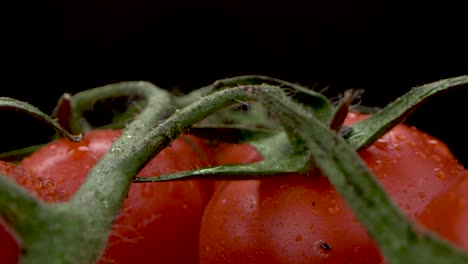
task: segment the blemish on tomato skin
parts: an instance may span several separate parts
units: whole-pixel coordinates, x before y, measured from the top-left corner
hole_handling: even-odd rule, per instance
[[[327,258],[330,254],[332,250],[332,246],[325,241],[323,240],[319,240],[314,243],[314,246],[315,250],[319,256],[323,258]]]

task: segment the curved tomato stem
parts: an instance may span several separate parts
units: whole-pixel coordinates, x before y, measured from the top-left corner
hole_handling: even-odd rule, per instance
[[[468,75],[466,75],[438,81],[413,88],[411,91],[400,97],[383,109],[374,114],[368,118],[360,121],[352,125],[351,131],[347,134],[346,139],[349,144],[355,149],[361,149],[369,146],[384,134],[397,124],[401,123],[415,110],[422,104],[439,93],[448,91],[446,90],[457,88],[468,84]]]
[[[117,214],[128,192],[133,176],[137,171],[149,158],[151,154],[146,150],[151,141],[145,137],[161,119],[175,111],[171,106],[171,96],[168,92],[146,83],[133,83],[137,89],[145,91],[148,105],[141,113],[138,119],[131,123],[124,134],[116,143],[112,150],[92,171],[84,183],[71,200],[65,203],[41,205],[44,204],[22,194],[20,187],[13,187],[2,177],[0,188],[8,194],[1,197],[5,201],[9,201],[12,196],[19,200],[11,206],[16,204],[21,205],[17,211],[9,210],[6,204],[0,204],[5,210],[6,216],[19,218],[23,215],[31,216],[27,222],[14,226],[21,237],[23,244],[21,263],[94,263],[100,256],[106,244],[108,234],[114,218]],[[107,86],[102,93],[96,89],[81,93],[76,101],[77,109],[81,110],[81,103],[91,96],[96,98],[110,92],[113,86]],[[131,84],[115,85],[117,92],[132,90]],[[170,139],[162,134],[163,141],[169,145]],[[33,200],[35,204],[28,206]],[[159,150],[158,146],[151,145]]]
[[[64,128],[54,119],[37,108],[33,106],[28,103],[15,99],[6,97],[0,97],[0,109],[10,109],[16,111],[20,111],[28,114],[39,119],[40,120],[53,128],[63,136],[67,137],[70,141],[80,141],[83,135],[76,133],[80,135],[73,135]]]
[[[100,101],[111,98],[122,97],[137,96],[142,97],[145,101],[146,106],[142,107],[154,107],[155,102],[159,104],[163,103],[166,109],[161,109],[158,117],[159,119],[153,124],[157,124],[172,114],[177,108],[177,102],[172,94],[148,82],[142,81],[136,82],[124,82],[107,85],[91,89],[75,94],[69,98],[70,109],[69,124],[72,132],[79,133],[93,128],[92,127],[83,115],[88,110],[95,104]],[[164,101],[159,101],[154,99],[155,91],[158,91],[164,94]]]
[[[233,79],[232,88],[216,91],[220,85],[215,83],[213,93],[202,97],[182,109],[175,109],[179,105],[171,94],[146,82],[134,82],[114,84],[82,92],[71,98],[71,125],[73,131],[80,131],[88,125],[82,115],[89,105],[110,96],[141,95],[146,99],[146,106],[134,120],[127,125],[121,137],[116,140],[107,154],[93,167],[85,181],[69,202],[44,206],[4,179],[0,179],[0,190],[10,194],[0,193],[0,214],[20,217],[22,212],[32,218],[17,227],[25,245],[21,263],[93,263],[98,259],[105,246],[110,228],[128,192],[134,176],[154,155],[170,144],[172,140],[206,117],[240,101],[260,101],[279,118],[286,131],[280,134],[257,141],[259,149],[273,142],[285,147],[284,153],[276,154],[278,149],[265,147],[263,152],[267,159],[294,163],[282,165],[305,171],[312,165],[320,168],[346,200],[379,244],[391,263],[437,263],[441,260],[457,263],[466,263],[468,256],[428,235],[416,233],[410,223],[392,203],[352,147],[329,128],[331,114],[326,103],[318,104],[318,108],[324,107],[324,115],[318,114],[309,107],[293,102],[280,87],[282,83],[273,85],[263,84],[275,79],[260,79],[260,85],[236,85],[250,79]],[[267,171],[266,163],[259,163],[250,167],[243,167],[245,172],[254,170]],[[5,201],[11,201],[15,196],[18,200],[19,211],[9,209]],[[227,174],[219,170],[214,173]]]
[[[429,234],[416,232],[411,223],[391,201],[373,175],[353,148],[312,114],[290,100],[278,87],[265,85],[253,86],[248,86],[233,88],[237,89],[242,88],[252,98],[262,101],[268,108],[280,118],[284,127],[294,133],[303,141],[314,164],[326,174],[334,186],[341,194],[380,246],[390,263],[439,263],[444,260],[453,263],[467,263],[468,255]],[[252,165],[224,166],[203,169],[190,173],[185,173],[162,176],[163,180],[173,179],[179,176],[222,175],[233,175],[237,172],[242,174],[250,172],[255,175],[260,175],[258,169],[262,168],[260,163]],[[454,78],[424,87],[432,87],[430,91],[439,91],[455,85],[460,85],[466,82],[466,78]],[[423,89],[422,92],[410,92],[407,97],[399,100],[414,101],[427,99],[428,91]],[[397,115],[403,115],[414,108],[404,108],[409,105],[404,103],[402,112],[396,111]],[[262,173],[272,173],[271,168],[265,167]],[[397,123],[391,123],[384,128],[389,129]],[[151,181],[147,179],[138,179],[138,181]],[[395,113],[393,108],[387,111]]]
[[[347,143],[312,115],[305,114],[293,104],[289,103],[286,95],[274,96],[270,93],[266,93],[258,89],[259,96],[266,106],[278,116],[283,123],[296,128],[296,132],[304,141],[317,167],[327,176],[335,188],[344,198],[357,216],[377,242],[390,263],[440,263],[444,261],[452,263],[468,263],[468,254],[451,247],[450,245],[427,234],[421,234],[417,233],[411,223],[391,201],[364,162]]]
[[[323,95],[313,90],[294,83],[271,77],[259,75],[246,75],[218,80],[210,85],[193,91],[180,99],[180,101],[183,105],[187,105],[207,95],[222,89],[235,87],[239,86],[256,85],[268,84],[269,85],[280,87],[285,90],[287,90],[290,96],[313,112],[322,122],[328,122],[331,120],[333,113],[333,108],[328,99]]]
[[[39,216],[41,210],[46,210],[46,204],[36,198],[26,190],[4,175],[0,175],[0,216],[13,228],[18,232],[20,236],[27,235],[27,232]]]

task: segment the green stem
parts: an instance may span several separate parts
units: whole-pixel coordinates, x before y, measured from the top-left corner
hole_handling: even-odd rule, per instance
[[[153,126],[177,110],[172,107],[172,96],[166,91],[144,82],[110,85],[101,89],[95,89],[83,92],[73,99],[75,113],[74,117],[78,120],[87,102],[95,101],[110,95],[129,93],[134,94],[135,90],[144,93],[148,106],[142,111],[137,119],[131,122],[120,138],[116,141],[111,150],[91,171],[81,187],[69,202],[50,205],[51,210],[46,211],[47,213],[35,217],[33,232],[28,228],[17,228],[24,242],[24,251],[21,259],[21,263],[94,263],[100,256],[106,244],[109,230],[128,192],[133,176],[146,162],[154,151],[159,151],[164,147],[154,144],[149,148],[151,139],[146,136],[153,130]],[[170,139],[161,134],[164,143],[169,144]],[[112,93],[113,87],[117,91]]]
[[[18,200],[16,204],[25,204],[20,213],[8,208],[8,204],[0,204],[0,208],[8,215],[17,217],[22,213],[31,216],[29,224],[19,224],[16,228],[26,246],[21,263],[93,263],[98,259],[106,244],[109,230],[128,192],[134,176],[146,164],[150,158],[170,144],[172,140],[195,124],[211,114],[240,101],[259,100],[278,116],[288,131],[289,139],[294,139],[293,135],[300,135],[300,141],[304,142],[315,162],[342,195],[376,240],[391,263],[436,263],[442,259],[452,263],[466,263],[467,256],[456,251],[451,247],[426,235],[421,236],[416,233],[410,223],[391,202],[366,166],[353,149],[334,133],[312,113],[289,99],[279,87],[267,85],[253,85],[241,86],[213,93],[180,110],[173,108],[173,98],[169,93],[144,82],[111,85],[80,93],[72,100],[73,124],[86,124],[81,115],[89,103],[118,94],[127,95],[139,90],[147,100],[147,106],[134,121],[127,126],[122,135],[115,141],[110,150],[92,169],[81,187],[68,203],[43,206],[24,194],[22,190],[11,186],[11,182],[0,180],[0,189],[12,194],[0,196],[0,200],[11,201],[15,196]],[[81,126],[76,126],[74,131],[81,131]],[[171,118],[163,119],[172,114]]]
[[[280,79],[259,75],[246,75],[218,80],[211,85],[195,90],[180,99],[182,105],[186,105],[195,101],[202,97],[212,93],[222,88],[230,88],[240,86],[259,85],[266,84],[280,87],[286,91],[290,96],[302,104],[316,114],[317,118],[324,122],[330,121],[333,114],[333,109],[327,98],[323,95],[313,90],[294,83],[288,82]]]
[[[335,188],[345,199],[379,245],[383,253],[391,263],[440,263],[444,262],[457,263],[468,263],[468,255],[456,249],[448,244],[429,234],[416,232],[411,223],[392,202],[365,164],[352,147],[309,112],[305,111],[298,105],[291,101],[281,90],[276,87],[263,85],[238,87],[233,89],[244,89],[249,99],[256,99],[264,103],[268,109],[278,116],[284,127],[293,130],[293,134],[303,139],[314,163],[328,177]],[[211,175],[211,180],[217,175],[231,175],[238,170],[242,174],[232,179],[242,179],[243,174],[255,171],[255,176],[259,168],[259,163],[247,166],[238,166],[229,170],[228,166],[200,169],[196,173],[174,174],[161,179],[165,180],[188,176]],[[268,168],[263,168],[263,172],[268,172]],[[148,180],[139,178],[138,181],[144,181]],[[423,96],[419,99],[427,98]]]
[[[35,107],[25,102],[17,100],[12,98],[4,97],[0,97],[0,109],[8,109],[16,111],[24,112],[42,121],[53,128],[57,131],[62,135],[66,137],[72,141],[80,141],[83,135],[72,135],[60,125],[57,121]]]
[[[463,86],[468,84],[468,75],[446,79],[416,87],[409,92],[402,96],[380,111],[368,118],[360,121],[352,125],[352,129],[346,137],[347,142],[355,149],[359,149],[367,147],[396,125],[403,122],[408,116],[422,104],[439,93]]]
[[[137,82],[124,82],[111,84],[77,93],[71,97],[71,116],[69,121],[70,123],[71,130],[78,133],[91,129],[92,127],[83,115],[91,106],[100,101],[110,98],[129,96],[140,96],[146,101],[146,105],[152,107],[157,107],[164,106],[163,114],[155,122],[155,124],[160,122],[166,118],[170,114],[176,110],[176,102],[173,95],[157,87],[151,83],[143,81],[139,81]],[[162,96],[166,101],[155,99],[154,96]],[[163,95],[155,93],[156,90],[160,91]]]
[[[21,236],[21,230],[28,230],[37,215],[38,210],[44,209],[44,204],[31,195],[29,192],[4,175],[0,175],[0,215],[10,226],[16,230],[19,230]]]
[[[445,243],[425,234],[418,234],[410,222],[392,202],[363,161],[347,143],[312,115],[305,114],[292,102],[285,95],[268,93],[263,89],[257,89],[258,98],[288,126],[296,128],[296,132],[304,141],[316,165],[329,179],[335,188],[345,199],[354,212],[380,246],[380,248],[389,261],[394,264],[405,263],[442,263],[441,261],[448,263],[468,263],[468,256]]]

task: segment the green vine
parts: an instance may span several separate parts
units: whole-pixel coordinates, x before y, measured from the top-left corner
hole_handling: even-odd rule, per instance
[[[132,182],[155,181],[207,176],[225,179],[265,176],[287,172],[307,172],[312,166],[321,170],[330,180],[371,234],[390,263],[468,263],[468,255],[429,234],[417,232],[410,222],[390,200],[355,150],[368,145],[384,133],[403,120],[421,103],[439,92],[468,84],[468,75],[444,80],[416,88],[370,118],[353,125],[345,140],[338,132],[341,121],[349,106],[349,100],[345,100],[336,111],[323,96],[297,85],[264,76],[245,76],[218,81],[212,85],[177,99],[166,91],[146,82],[132,82],[113,84],[85,91],[63,99],[63,107],[70,107],[70,119],[64,122],[76,134],[93,128],[83,116],[84,112],[97,102],[111,97],[139,95],[145,99],[145,108],[127,124],[121,137],[116,140],[109,151],[91,170],[82,186],[67,203],[47,204],[37,200],[6,177],[0,177],[0,215],[19,235],[23,246],[21,263],[95,263],[104,250],[112,223],[126,197]],[[150,178],[134,178],[138,171],[156,154],[169,145],[171,141],[209,116],[238,103],[252,101],[259,102],[280,121],[284,131],[262,134],[251,133],[251,142],[265,157],[264,161],[248,165],[221,166]],[[18,109],[38,117],[72,140],[80,140],[70,134],[56,121],[28,104],[8,98],[0,98],[0,107]],[[296,93],[305,94],[306,99],[298,102],[292,99]]]

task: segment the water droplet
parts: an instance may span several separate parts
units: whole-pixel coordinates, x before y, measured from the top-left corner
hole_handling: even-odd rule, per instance
[[[387,148],[388,147],[388,143],[389,143],[387,139],[381,138],[377,140],[374,144],[377,148],[383,150]]]
[[[35,178],[33,181],[33,186],[37,189],[38,189],[42,188],[43,184],[41,179],[39,178]]]
[[[434,161],[439,162],[441,161],[441,159],[438,155],[434,154],[432,155],[431,156],[431,157]]]
[[[419,192],[418,194],[419,198],[424,199],[426,196],[426,194],[422,192]]]
[[[55,183],[51,180],[47,179],[45,181],[44,179],[44,184],[46,187],[47,188],[53,188],[55,187]]]
[[[439,156],[443,157],[447,157],[450,156],[450,152],[447,148],[446,146],[439,145],[435,145],[433,149],[434,153],[435,153]]]
[[[112,147],[114,148],[111,148],[111,152],[117,154],[117,155],[121,153],[122,151],[122,149],[116,147]]]
[[[328,208],[329,213],[332,215],[337,215],[341,212],[340,207],[339,209],[336,205],[335,207],[332,207]]]
[[[444,171],[443,171],[439,168],[435,168],[434,171],[436,175],[439,179],[444,180],[446,179],[446,175]]]
[[[302,240],[302,236],[301,235],[297,235],[295,239],[297,241],[295,242],[300,242]]]
[[[259,232],[264,232],[265,230],[265,228],[263,224],[259,226]]]
[[[427,158],[426,154],[425,154],[421,152],[416,152],[416,155],[421,158],[423,159],[427,159]]]
[[[79,148],[78,146],[78,151],[89,151],[89,148],[86,146],[80,146]]]
[[[416,142],[412,141],[411,140],[408,144],[412,147],[416,147],[417,146]]]
[[[404,134],[397,134],[396,137],[398,140],[403,141],[407,139],[407,136]]]
[[[353,246],[353,252],[356,253],[360,250],[360,246]]]

